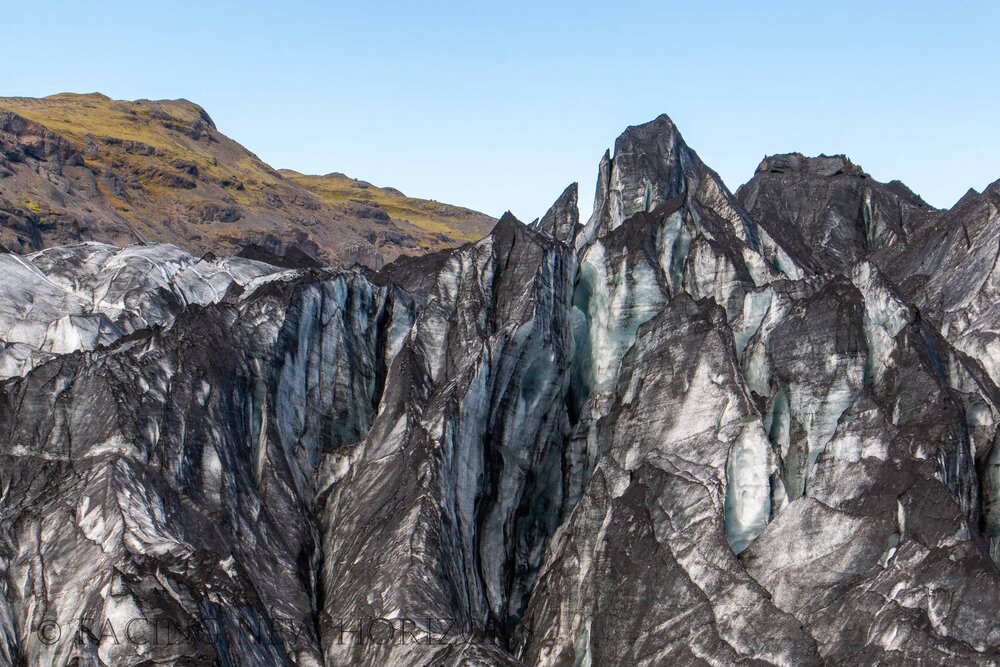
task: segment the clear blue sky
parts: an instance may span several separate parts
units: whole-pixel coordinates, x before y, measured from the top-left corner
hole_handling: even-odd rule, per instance
[[[643,2],[367,2],[188,2],[0,0],[3,59],[0,68],[0,95],[42,96],[63,91],[104,93],[118,99],[187,97],[205,107],[221,129],[273,165],[313,173],[338,171],[420,196],[466,205],[497,215],[508,209],[527,221],[541,214],[569,182],[580,181],[584,214],[590,209],[598,159],[624,127],[670,113],[687,140],[733,189],[749,178],[764,154],[796,150],[811,154],[844,152],[880,180],[902,179],[935,206],[948,207],[970,187],[981,190],[1000,175],[1000,2],[769,2]]]

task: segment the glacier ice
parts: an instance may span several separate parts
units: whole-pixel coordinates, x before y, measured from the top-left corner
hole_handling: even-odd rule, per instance
[[[171,245],[77,244],[24,256],[0,254],[0,355],[0,580],[0,662],[64,663],[415,664],[550,665],[992,663],[1000,657],[996,563],[1000,536],[996,297],[996,189],[967,197],[952,212],[933,212],[899,186],[880,185],[843,157],[772,156],[735,196],[687,145],[667,117],[627,130],[601,161],[593,216],[580,226],[573,185],[530,227],[506,214],[486,238],[439,255],[401,260],[378,272],[329,268],[288,270],[241,258],[197,258]],[[211,641],[135,646],[104,633],[141,614],[217,630]],[[462,641],[438,641],[432,628],[407,625],[412,642],[360,645],[360,619],[402,624],[426,617],[456,619]],[[40,623],[91,614],[93,637],[81,644],[41,642]],[[277,620],[300,630],[281,634]]]

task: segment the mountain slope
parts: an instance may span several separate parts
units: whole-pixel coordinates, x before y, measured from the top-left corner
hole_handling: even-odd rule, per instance
[[[381,223],[391,220],[414,225],[442,245],[453,245],[456,239],[464,242],[477,240],[485,236],[495,222],[493,218],[472,210],[435,201],[408,197],[395,188],[381,188],[364,181],[352,178],[340,173],[333,173],[321,176],[302,174],[292,170],[283,169],[278,172],[287,180],[313,193],[326,203],[336,206],[360,206],[359,214]]]
[[[466,209],[406,198],[387,188],[374,198],[364,182],[328,177],[307,177],[290,172],[288,178],[218,131],[207,112],[187,100],[121,102],[99,95],[62,94],[42,99],[0,97],[0,243],[14,252],[26,252],[61,243],[90,240],[122,244],[139,241],[166,241],[197,253],[232,254],[251,242],[279,255],[294,246],[324,261],[348,266],[356,262],[376,267],[400,254],[417,254],[479,239],[492,226],[493,219]],[[335,195],[330,183],[345,185]]]

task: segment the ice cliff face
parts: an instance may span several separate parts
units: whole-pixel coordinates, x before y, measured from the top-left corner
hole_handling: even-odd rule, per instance
[[[753,179],[737,190],[737,197],[755,219],[770,232],[780,237],[784,248],[800,263],[815,272],[847,272],[870,252],[907,240],[924,216],[932,209],[898,180],[888,184],[878,183],[843,155],[808,158],[800,154],[772,155],[761,162]]]
[[[593,217],[579,225],[574,185],[531,226],[506,215],[485,240],[437,255],[400,260],[377,273],[281,268],[248,258],[195,258],[169,245],[60,247],[28,256],[0,255],[0,456],[0,664],[554,665],[991,663],[999,661],[1000,450],[994,446],[1000,414],[992,288],[999,224],[995,187],[943,213],[929,208],[900,184],[879,185],[844,158],[771,157],[734,196],[664,117],[627,130],[601,162]]]

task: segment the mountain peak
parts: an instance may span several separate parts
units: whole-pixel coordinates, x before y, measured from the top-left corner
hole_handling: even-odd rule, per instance
[[[545,233],[562,242],[569,244],[573,242],[579,222],[578,197],[578,183],[572,183],[563,192],[542,218],[536,222],[535,227]]]
[[[647,122],[636,125],[628,126],[619,138],[619,140],[626,136],[653,138],[666,135],[668,136],[678,131],[676,125],[666,113],[662,113],[655,118]]]
[[[616,140],[612,159],[617,162],[623,159],[629,159],[629,155],[638,155],[653,158],[666,158],[666,162],[670,162],[669,158],[679,151],[684,150],[690,150],[684,142],[677,127],[667,114],[661,114],[656,118],[646,123],[628,127]]]
[[[505,211],[496,224],[499,226],[519,226],[523,224],[518,219],[510,210]]]
[[[687,192],[688,184],[703,167],[699,158],[685,143],[672,120],[664,113],[649,122],[628,127],[615,141],[613,154],[607,151],[600,163],[597,189],[592,217],[587,224],[587,230],[580,238],[582,242],[616,228],[635,213],[651,211],[655,205],[672,199]]]

